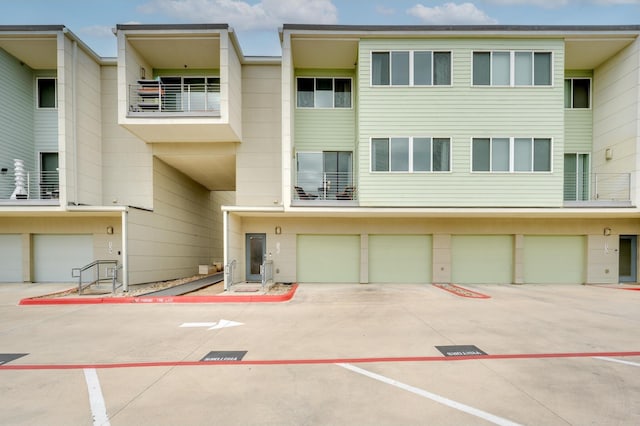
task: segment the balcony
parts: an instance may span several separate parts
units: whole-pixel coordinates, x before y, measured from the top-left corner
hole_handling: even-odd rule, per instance
[[[219,78],[217,83],[195,84],[167,84],[154,80],[144,81],[129,86],[128,95],[129,108],[128,117],[154,117],[165,116],[169,117],[184,116],[197,116],[220,117],[220,86]]]
[[[292,205],[304,207],[327,207],[334,206],[347,207],[358,206],[358,195],[357,188],[353,182],[353,175],[349,172],[327,172],[319,175],[316,173],[306,173],[299,172],[292,192]]]
[[[58,171],[46,172],[25,171],[20,173],[11,172],[0,174],[0,206],[9,205],[59,205],[60,186],[59,183],[59,175]]]
[[[573,174],[565,174],[564,207],[594,207],[598,208],[607,207],[632,207],[631,192],[631,173],[597,173],[592,175],[590,180],[580,172]]]

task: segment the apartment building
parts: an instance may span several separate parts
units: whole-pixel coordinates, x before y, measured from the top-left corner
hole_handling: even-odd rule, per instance
[[[280,31],[282,57],[244,57],[234,31],[227,25],[118,25],[115,30],[118,58],[100,58],[64,26],[0,26],[0,94],[3,99],[0,132],[0,281],[69,281],[70,270],[98,260],[117,260],[126,285],[195,275],[199,264],[222,262],[227,266],[226,283],[261,280],[267,270],[276,282],[417,283],[598,283],[637,282],[638,188],[640,125],[640,26],[547,27],[497,26],[410,27],[285,25]]]

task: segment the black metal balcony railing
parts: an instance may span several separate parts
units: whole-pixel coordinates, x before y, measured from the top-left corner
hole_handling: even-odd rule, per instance
[[[293,188],[293,200],[298,204],[307,204],[316,205],[337,204],[341,205],[346,204],[356,204],[358,197],[357,188],[353,182],[353,174],[348,172],[314,173],[309,173],[299,172],[298,176]]]
[[[154,84],[138,84],[130,85],[128,93],[130,115],[142,115],[162,113],[176,114],[195,113],[216,116],[220,116],[220,84],[163,84],[158,82]]]
[[[25,200],[58,200],[60,188],[59,183],[59,175],[58,171],[44,172],[25,171],[17,176],[15,172],[9,172],[0,174],[0,202],[6,201],[19,202]]]

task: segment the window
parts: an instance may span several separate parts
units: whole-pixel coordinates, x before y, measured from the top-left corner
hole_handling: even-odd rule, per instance
[[[46,109],[57,108],[56,83],[56,78],[37,78],[37,102],[38,108]]]
[[[569,153],[564,154],[564,201],[584,201],[589,200],[589,154]]]
[[[371,138],[371,171],[376,172],[443,172],[450,171],[450,138],[411,137],[402,137],[398,138]]]
[[[321,78],[299,77],[297,80],[297,108],[351,108],[351,78]]]
[[[375,86],[418,86],[451,85],[451,52],[415,51],[393,51],[389,52],[372,52],[372,72],[371,83]]]
[[[571,79],[565,79],[565,108],[586,109],[590,108],[591,99],[591,79],[585,78],[575,78]]]
[[[550,52],[506,51],[497,51],[493,52],[473,52],[473,86],[551,86],[552,64]]]
[[[353,185],[353,169],[352,152],[348,151],[325,151],[323,152],[298,152],[296,156],[297,162],[297,167],[296,186],[301,187],[307,194],[316,195],[322,199],[331,198],[335,198],[336,194],[343,192],[349,186]]]
[[[472,171],[477,172],[551,172],[551,139],[547,138],[473,138],[472,143]]]

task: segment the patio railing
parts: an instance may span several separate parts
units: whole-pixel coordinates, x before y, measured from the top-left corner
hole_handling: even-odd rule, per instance
[[[323,201],[340,202],[356,201],[358,198],[357,188],[353,181],[353,174],[349,172],[334,172],[320,173],[299,171],[293,189],[293,201],[312,201],[319,202]]]
[[[196,84],[165,84],[157,83],[135,84],[129,86],[129,115],[142,115],[162,113],[178,114],[187,113],[205,113],[209,115],[220,115],[220,83]]]
[[[19,202],[23,200],[54,200],[59,199],[60,188],[59,181],[59,174],[57,171],[47,172],[24,171],[17,176],[15,172],[10,171],[0,173],[0,201],[10,201]]]

